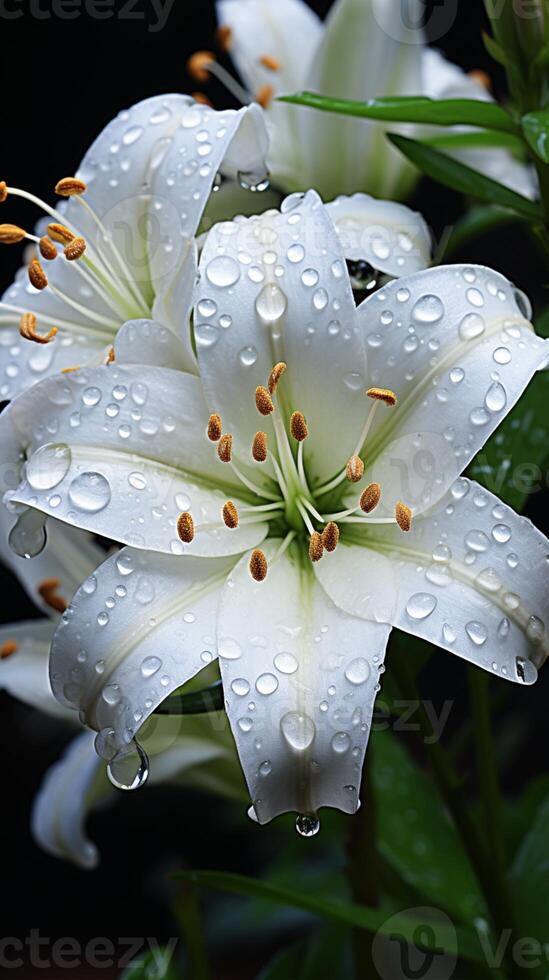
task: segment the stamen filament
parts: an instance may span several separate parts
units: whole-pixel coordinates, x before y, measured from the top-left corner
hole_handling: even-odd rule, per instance
[[[294,530],[290,530],[287,534],[271,560],[271,567],[281,558],[298,533]]]
[[[102,341],[105,341],[105,331],[97,329],[71,321],[67,321],[60,318],[56,318],[40,313],[39,320],[45,324],[63,329],[93,336]],[[28,309],[11,304],[0,302],[0,309],[8,310],[19,315],[18,317],[8,318],[2,318],[3,322],[11,322],[15,325],[18,325],[20,316],[29,312]],[[109,337],[111,336],[111,332],[109,332]]]
[[[110,248],[114,257],[118,262],[127,286],[134,296],[140,306],[142,305],[146,312],[147,306],[146,300],[139,286],[134,280],[133,276],[114,242],[112,237],[87,201],[82,197],[78,197],[74,199],[85,209],[97,226],[103,236],[105,242]]]
[[[244,106],[253,101],[251,94],[242,86],[238,82],[227,70],[216,61],[212,61],[202,65],[204,69],[219,80],[236,100]]]
[[[300,497],[301,502],[307,509],[316,519],[322,523],[324,523],[324,519],[320,513],[318,512],[309,499],[302,497]]]
[[[103,325],[109,329],[109,334],[117,330],[119,323],[100,314],[84,306],[65,294],[57,287],[49,283],[49,289],[60,299],[85,317],[94,321],[98,324]]]
[[[272,501],[279,501],[278,497],[270,492],[261,488],[247,477],[241,471],[232,460],[228,464],[241,482],[250,490],[259,496]]]
[[[372,404],[366,418],[362,431],[360,435],[354,452],[351,456],[360,456],[362,452],[376,413],[379,401],[375,400]],[[345,467],[337,476],[319,488],[315,491],[318,495],[327,493],[334,489],[346,479],[347,471],[347,463]]]
[[[315,533],[315,529],[313,525],[305,508],[300,500],[296,500],[296,505],[307,528],[312,536]]]

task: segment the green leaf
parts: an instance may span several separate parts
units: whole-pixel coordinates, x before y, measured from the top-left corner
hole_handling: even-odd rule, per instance
[[[538,206],[533,202],[492,179],[426,144],[395,134],[389,134],[389,139],[421,172],[446,186],[465,194],[508,209],[533,222],[541,222],[541,215]]]
[[[444,264],[462,248],[474,239],[494,229],[519,221],[524,221],[523,217],[508,210],[491,205],[478,205],[469,209],[455,224],[446,239],[442,241],[434,261],[435,265]]]
[[[545,163],[549,163],[549,110],[539,110],[541,111],[531,112],[523,116],[521,121],[524,134],[530,147],[539,158]]]
[[[482,36],[484,45],[489,55],[498,63],[505,67],[509,64],[509,60],[501,47],[487,32],[483,32]]]
[[[483,148],[505,148],[519,153],[524,150],[524,144],[515,136],[507,133],[485,130],[464,132],[442,132],[436,135],[426,137],[422,140],[423,144],[432,146],[445,148],[449,150],[465,150]]]
[[[549,416],[546,409],[549,399],[549,371],[541,371],[535,375],[519,401],[473,461],[468,474],[520,513],[530,494],[539,490],[544,486],[545,466],[549,458]]]
[[[121,976],[119,980],[179,980],[179,974],[174,965],[173,960],[173,951],[159,949],[155,951],[156,956],[151,953],[147,954],[140,963],[128,967]]]
[[[381,852],[402,878],[430,900],[437,907],[444,908],[452,915],[472,924],[476,918],[487,915],[474,873],[460,839],[449,819],[440,799],[435,793],[432,782],[416,763],[391,731],[378,731],[373,734],[373,781],[377,799],[379,844]],[[437,706],[441,725],[444,719],[442,704]],[[406,721],[408,728],[414,724],[413,713]]]
[[[352,971],[352,960],[350,956],[349,930],[341,927],[324,925],[322,929],[312,935],[310,939],[303,943],[296,944],[278,953],[260,973],[255,980],[316,980],[320,977],[330,977],[330,980],[347,980]]]
[[[538,808],[534,821],[515,858],[511,871],[511,892],[517,920],[519,936],[533,936],[544,944],[549,943],[549,919],[547,912],[549,905],[549,864],[547,858],[547,843],[549,836],[549,796],[547,796]],[[540,972],[531,972],[533,976],[545,977],[547,973],[547,962]]]
[[[170,715],[184,715],[201,714],[221,710],[224,705],[222,682],[219,680],[202,689],[183,693],[183,689],[174,692],[161,703],[155,710],[155,714]]]
[[[392,935],[396,930],[411,943],[417,943],[418,925],[433,925],[432,929],[422,930],[424,949],[442,946],[447,953],[477,962],[483,962],[483,956],[476,933],[463,927],[447,928],[442,927],[439,918],[434,925],[409,913],[402,913],[399,917],[392,916],[389,923],[387,913],[382,910],[349,903],[331,901],[317,895],[283,888],[238,874],[213,871],[184,871],[174,874],[174,878],[185,878],[202,886],[230,892],[247,897],[268,899],[274,902],[303,909],[324,919],[372,932]]]
[[[409,123],[417,123],[442,126],[468,125],[515,134],[517,129],[510,115],[496,103],[470,99],[454,99],[436,100],[421,96],[402,96],[371,99],[365,102],[334,98],[305,91],[292,95],[280,96],[279,101],[306,106],[324,111],[382,121]]]

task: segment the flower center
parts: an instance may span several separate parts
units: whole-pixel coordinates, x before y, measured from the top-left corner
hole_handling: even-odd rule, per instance
[[[251,494],[258,503],[248,503],[239,509],[231,499],[223,505],[220,524],[202,525],[204,531],[223,526],[233,530],[242,525],[269,523],[269,536],[283,539],[272,561],[276,561],[294,541],[311,562],[316,562],[334,551],[349,525],[393,523],[406,532],[412,529],[412,510],[402,501],[397,502],[393,517],[376,518],[370,516],[381,500],[382,489],[379,483],[370,483],[362,488],[355,505],[342,510],[330,510],[348,495],[349,484],[359,483],[365,474],[364,457],[367,439],[380,403],[393,408],[398,404],[396,394],[388,388],[370,388],[365,393],[371,402],[354,452],[339,471],[327,482],[311,487],[307,477],[304,454],[304,446],[309,435],[309,425],[302,412],[296,409],[285,423],[277,398],[277,389],[286,370],[286,364],[280,361],[272,369],[266,386],[257,386],[255,393],[255,406],[260,415],[271,420],[275,443],[270,447],[267,432],[257,431],[251,445],[251,460],[260,465],[270,461],[274,474],[267,481],[257,482],[233,460],[233,434],[224,432],[220,414],[211,414],[207,428],[207,438],[217,444],[217,454],[220,462],[230,466],[243,488],[246,499]],[[183,511],[177,521],[178,536],[185,544],[191,544],[200,525],[195,525],[191,512]],[[251,576],[257,581],[264,581],[269,568],[264,552],[257,547],[252,553],[249,566]]]

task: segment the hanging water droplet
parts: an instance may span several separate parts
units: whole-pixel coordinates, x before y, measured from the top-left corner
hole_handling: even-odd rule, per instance
[[[29,559],[37,556],[42,552],[47,542],[46,525],[46,515],[34,508],[30,508],[19,515],[9,534],[8,541],[10,549],[18,556]]]
[[[43,445],[33,453],[26,464],[26,477],[31,487],[36,490],[48,490],[54,488],[63,480],[71,465],[71,451],[68,445],[61,443]]]
[[[537,679],[537,670],[535,666],[532,662],[521,657],[516,657],[515,664],[517,678],[524,683],[529,685],[534,683]]]
[[[138,789],[146,783],[149,775],[149,760],[147,754],[137,741],[133,740],[129,749],[116,755],[107,766],[107,774],[110,781],[116,788],[125,791],[132,791]]]
[[[289,746],[297,751],[305,751],[313,742],[316,732],[314,723],[308,715],[295,711],[291,711],[283,716],[280,723],[281,732]]]
[[[108,505],[111,499],[111,491],[109,483],[102,474],[95,472],[84,472],[72,480],[69,489],[69,498],[72,505],[81,510],[90,513],[95,513],[100,511]]]
[[[437,600],[431,593],[416,593],[410,597],[406,605],[406,613],[413,619],[418,620],[422,620],[431,615],[437,605]]]
[[[269,283],[264,286],[258,295],[255,302],[255,308],[257,313],[265,323],[269,323],[274,322],[284,315],[287,307],[287,300],[286,296],[279,286],[275,284]]]
[[[320,827],[320,821],[316,815],[317,814],[299,814],[296,820],[296,830],[299,835],[303,837],[312,837],[319,833]]]
[[[268,173],[261,174],[251,171],[238,171],[237,178],[241,186],[244,190],[248,190],[254,193],[261,193],[268,189],[270,182]]]

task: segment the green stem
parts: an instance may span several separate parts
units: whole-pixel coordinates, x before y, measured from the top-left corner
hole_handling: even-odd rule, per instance
[[[379,858],[377,847],[377,816],[375,796],[371,779],[372,767],[372,747],[370,743],[364,766],[360,796],[362,805],[352,819],[347,844],[347,874],[353,900],[356,904],[372,907],[378,906]],[[356,980],[377,980],[378,975],[372,960],[371,948],[372,936],[364,930],[356,928],[353,932],[354,959]]]
[[[470,700],[475,733],[475,743],[479,792],[482,804],[486,834],[492,856],[494,873],[497,877],[503,893],[507,893],[506,868],[506,861],[502,827],[501,801],[495,749],[490,715],[489,688],[490,676],[477,667],[470,667],[468,671]],[[507,905],[510,900],[506,897]]]
[[[173,907],[173,911],[185,943],[189,959],[189,967],[186,972],[190,980],[212,980],[203,931],[199,899],[195,886],[188,880],[183,880]]]

